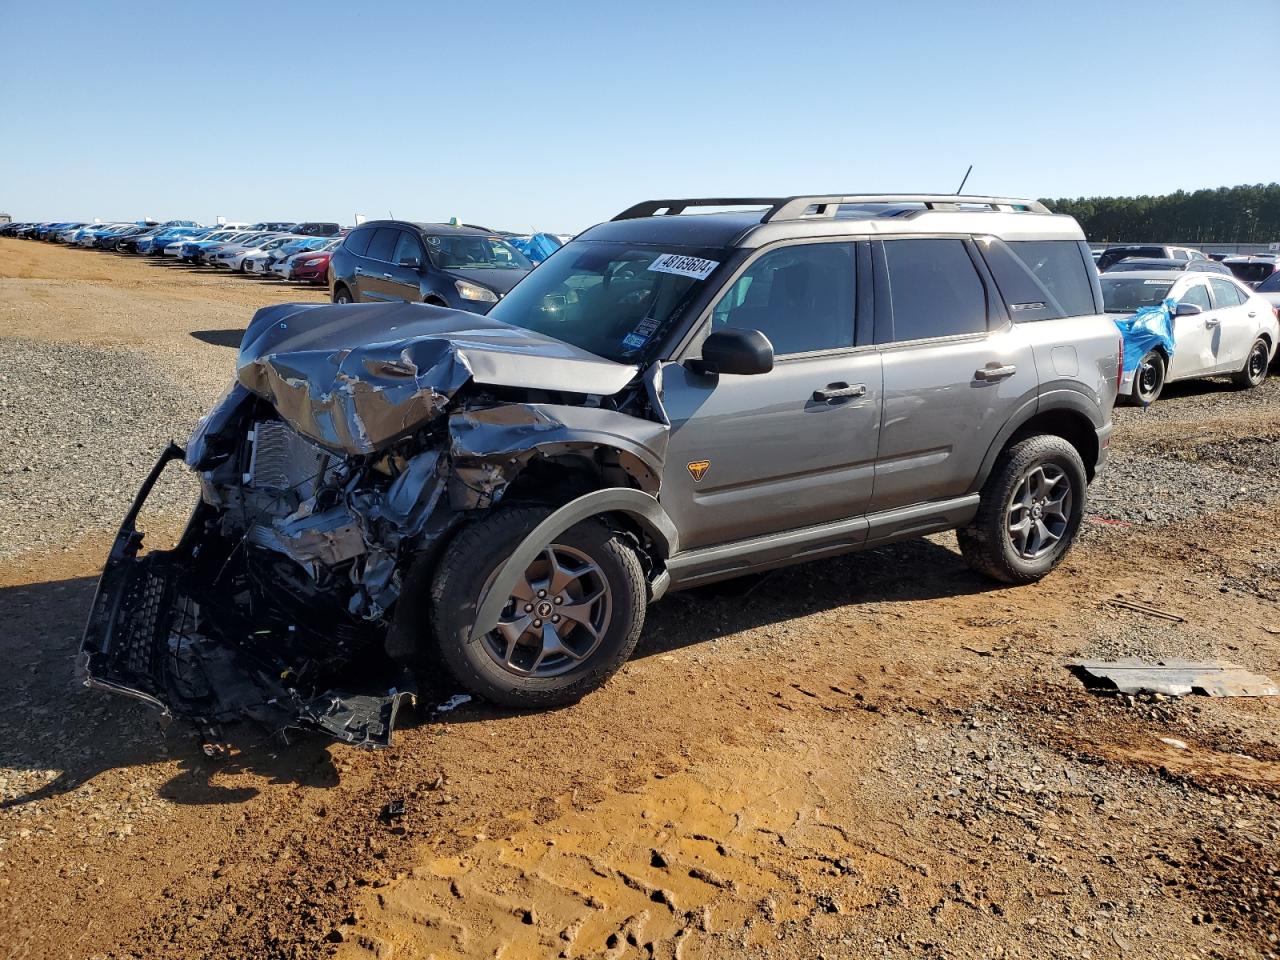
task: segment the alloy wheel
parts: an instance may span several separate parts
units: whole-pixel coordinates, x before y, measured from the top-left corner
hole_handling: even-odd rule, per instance
[[[1072,485],[1066,472],[1053,463],[1041,463],[1031,467],[1018,481],[1007,509],[1007,529],[1014,549],[1023,560],[1037,560],[1053,550],[1061,541],[1069,526],[1072,504]]]
[[[600,645],[609,626],[612,612],[612,597],[609,583],[599,565],[582,551],[560,544],[551,544],[531,564],[511,594],[497,626],[483,641],[486,652],[504,670],[523,677],[553,677],[569,672],[587,660]]]

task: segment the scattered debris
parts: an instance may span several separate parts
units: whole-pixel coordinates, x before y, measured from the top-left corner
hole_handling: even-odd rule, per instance
[[[1118,597],[1108,601],[1111,605],[1137,612],[1153,617],[1177,623],[1185,622],[1185,618],[1145,603]]]
[[[1280,687],[1266,676],[1250,673],[1241,665],[1218,661],[1200,662],[1176,660],[1164,660],[1148,663],[1133,658],[1115,661],[1077,661],[1068,665],[1088,686],[1102,686],[1131,694],[1146,692],[1180,696],[1196,692],[1213,697],[1248,696],[1280,696]]]
[[[1183,741],[1175,738],[1165,737],[1160,737],[1160,742],[1179,750],[1184,750],[1188,749],[1187,744]]]
[[[473,699],[471,695],[467,694],[455,694],[435,708],[437,713],[447,713],[469,702]]]
[[[384,805],[379,815],[380,819],[384,822],[388,822],[403,817],[406,812],[406,801],[402,798],[398,798],[390,801]]]

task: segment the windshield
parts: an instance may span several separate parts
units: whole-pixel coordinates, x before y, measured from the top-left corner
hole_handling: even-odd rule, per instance
[[[525,256],[500,238],[458,234],[454,235],[429,235],[425,237],[430,258],[434,266],[443,269],[508,269],[531,270],[534,266]]]
[[[1264,292],[1269,293],[1276,292],[1280,292],[1280,271],[1272,273],[1270,277],[1265,280],[1256,288],[1258,292]]]
[[[1141,307],[1157,305],[1166,298],[1173,284],[1174,280],[1164,280],[1116,277],[1109,275],[1101,277],[1102,291],[1105,311],[1109,313],[1134,313]]]
[[[539,332],[606,358],[625,363],[638,363],[661,341],[726,255],[724,250],[666,246],[658,247],[618,242],[574,241],[559,249],[491,309],[488,315],[508,324]]]

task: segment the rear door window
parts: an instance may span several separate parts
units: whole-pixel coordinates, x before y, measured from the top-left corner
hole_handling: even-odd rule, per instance
[[[365,255],[371,259],[390,262],[397,242],[399,238],[400,231],[394,228],[381,227],[376,230]]]
[[[1245,302],[1245,295],[1231,282],[1221,278],[1214,277],[1209,280],[1211,287],[1214,304],[1219,309],[1237,306]]]
[[[985,288],[963,241],[956,239],[905,239],[883,241],[889,280],[892,322],[892,339],[897,342],[981,333],[987,330],[987,305]]]

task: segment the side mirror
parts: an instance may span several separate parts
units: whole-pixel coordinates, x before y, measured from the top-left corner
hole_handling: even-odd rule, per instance
[[[1201,314],[1203,312],[1201,307],[1197,305],[1189,303],[1179,303],[1176,308],[1175,312],[1175,316],[1193,316]]]
[[[773,369],[774,357],[773,347],[767,337],[758,330],[729,327],[714,331],[705,340],[702,347],[702,355],[695,368],[696,372],[709,374],[752,375],[767,373]]]
[[[421,261],[419,257],[412,256],[403,258],[399,261],[399,266],[414,269],[419,269],[421,266]]]

